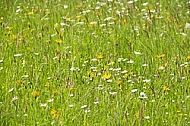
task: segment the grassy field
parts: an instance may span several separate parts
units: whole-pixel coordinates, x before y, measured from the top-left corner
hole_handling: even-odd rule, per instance
[[[1,126],[47,126],[51,125],[58,126],[164,126],[190,126],[190,0],[136,0],[132,1],[126,0],[70,0],[59,0],[55,1],[51,0],[4,0],[0,5],[0,99],[0,122]]]

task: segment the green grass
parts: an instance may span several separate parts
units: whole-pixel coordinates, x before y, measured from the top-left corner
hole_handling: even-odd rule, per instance
[[[138,125],[151,126],[186,126],[190,125],[190,62],[190,30],[187,26],[190,22],[190,4],[188,0],[165,1],[157,0],[153,2],[149,0],[141,2],[140,0],[135,2],[123,0],[98,1],[94,0],[82,1],[81,0],[72,2],[68,0],[50,1],[42,1],[18,0],[16,1],[5,1],[0,4],[0,81],[0,124],[3,126],[13,126],[35,125],[39,126],[56,125],[63,125],[106,126],[134,126]]]

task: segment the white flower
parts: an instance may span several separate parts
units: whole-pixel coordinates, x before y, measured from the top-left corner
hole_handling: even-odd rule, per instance
[[[120,68],[116,68],[111,71],[120,71],[122,69]]]
[[[129,60],[128,62],[127,60],[127,63],[132,64],[135,62],[133,60]]]
[[[118,58],[118,60],[116,61],[120,62],[124,59],[122,58]]]
[[[166,68],[164,66],[160,66],[159,69],[162,70]]]
[[[49,99],[48,102],[53,102],[54,101],[53,97],[52,99]]]
[[[139,97],[140,99],[144,99],[148,98],[144,92],[140,92],[140,96]]]
[[[18,57],[22,56],[22,54],[14,54],[14,57]]]
[[[185,28],[190,29],[190,23],[186,23]]]
[[[72,97],[75,95],[71,94],[68,96]]]
[[[129,1],[126,3],[131,4],[133,3],[133,1]]]
[[[136,26],[134,26],[134,30],[137,31],[140,29]]]
[[[146,116],[143,118],[147,119],[150,119],[150,116]]]
[[[148,79],[143,80],[144,83],[148,83],[152,80]]]
[[[11,101],[12,102],[18,99],[18,97],[16,96],[14,96]]]
[[[148,5],[148,2],[146,2],[141,5],[146,6]]]
[[[89,69],[94,70],[96,70],[98,68],[93,66]]]
[[[111,83],[113,81],[110,79],[106,81],[109,83]]]
[[[75,71],[76,70],[73,66],[72,68],[71,66],[70,71]]]
[[[0,59],[0,63],[3,63],[4,59],[2,59],[1,61]]]
[[[114,22],[110,22],[107,24],[111,25],[115,23]]]
[[[85,113],[89,113],[90,111],[90,109],[86,109],[85,112]]]
[[[142,64],[143,68],[144,67],[148,66],[148,64]]]
[[[87,107],[87,105],[84,105],[80,107],[82,108],[82,109]]]
[[[94,25],[98,23],[96,22],[90,22],[90,25]]]
[[[57,56],[53,57],[53,60],[60,59],[58,58],[60,57]]]
[[[127,59],[126,58],[121,61],[125,62]]]
[[[59,24],[62,26],[69,26],[69,25],[63,22]]]
[[[94,61],[98,61],[97,60],[96,58],[94,58],[90,60]]]
[[[34,53],[35,55],[39,55],[39,53]]]
[[[68,106],[70,107],[71,108],[75,105],[72,104]]]
[[[135,51],[134,50],[134,54],[139,55],[141,55],[141,52]]]
[[[30,76],[28,75],[23,75],[22,78],[28,78]]]
[[[109,92],[109,94],[114,95],[118,94],[116,93],[118,92]]]
[[[179,33],[183,36],[187,36],[187,34],[185,33]]]
[[[68,5],[63,5],[64,9],[68,8]]]
[[[24,116],[28,116],[28,114],[24,114]]]
[[[133,93],[137,91],[139,89],[132,89],[131,92],[133,92]]]
[[[45,103],[41,103],[40,106],[42,107],[46,107],[48,105]]]
[[[94,104],[98,104],[99,102],[100,101],[95,101]]]
[[[106,24],[100,24],[100,27],[106,26]]]
[[[11,88],[11,90],[10,88],[8,92],[12,92],[14,89],[15,88]]]
[[[106,21],[113,19],[112,18],[112,17],[108,17],[103,20]]]
[[[121,72],[123,74],[128,72],[129,71],[125,70]]]

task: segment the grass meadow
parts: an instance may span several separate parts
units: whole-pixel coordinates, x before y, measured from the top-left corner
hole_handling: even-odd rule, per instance
[[[0,2],[0,112],[0,126],[109,126],[190,126],[190,0],[184,0],[90,0],[59,0],[55,1],[51,0],[5,0]]]

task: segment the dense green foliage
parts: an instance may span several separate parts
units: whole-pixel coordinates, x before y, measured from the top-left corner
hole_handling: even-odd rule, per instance
[[[0,5],[0,99],[0,124],[3,126],[13,126],[30,125],[45,126],[52,125],[59,126],[63,125],[68,126],[84,126],[135,126],[139,125],[150,126],[186,126],[190,125],[190,19],[190,1],[186,0],[146,0],[148,1],[136,0],[132,1],[126,0],[78,0],[74,1],[66,0],[59,0],[55,1],[51,0],[4,0]]]

